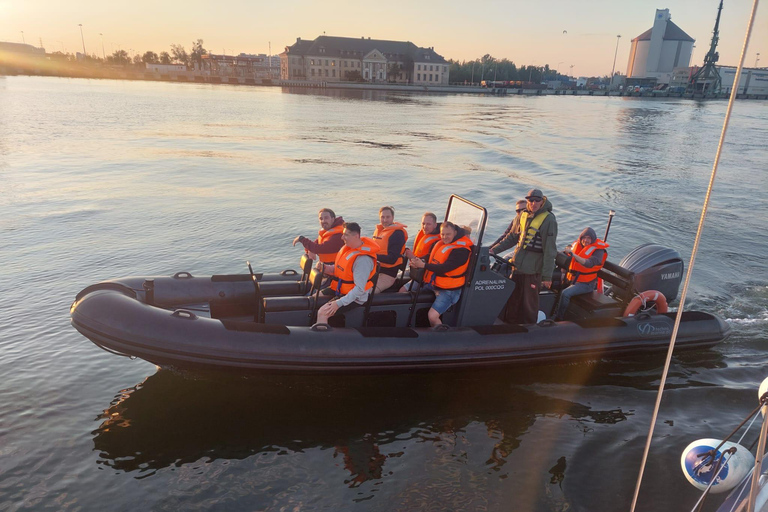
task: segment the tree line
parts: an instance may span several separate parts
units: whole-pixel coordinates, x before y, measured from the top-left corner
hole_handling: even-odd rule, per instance
[[[518,67],[514,62],[506,58],[499,60],[487,53],[482,58],[466,61],[448,60],[449,66],[449,83],[478,83],[484,80],[533,82],[538,83],[547,80],[565,79],[566,77],[551,69],[548,64],[541,66],[534,66],[530,65]]]
[[[188,53],[183,45],[175,44],[170,44],[170,52],[164,51],[157,53],[153,51],[147,51],[142,54],[138,53],[131,57],[127,51],[120,49],[115,51],[104,59],[94,54],[85,56],[86,61],[103,63],[123,66],[133,64],[133,65],[156,64],[182,64],[186,66],[197,64],[201,67],[203,55],[210,53],[204,47],[203,39],[198,39],[192,43],[191,49]],[[76,61],[75,56],[69,53],[55,52],[50,55],[57,59]]]

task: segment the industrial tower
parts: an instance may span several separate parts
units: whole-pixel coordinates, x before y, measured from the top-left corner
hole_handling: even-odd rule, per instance
[[[721,0],[715,24],[710,48],[704,58],[704,66],[691,76],[687,87],[686,92],[691,93],[702,93],[704,96],[718,94],[721,88],[721,78],[718,70],[715,64],[719,58],[718,52],[716,51],[719,38],[719,25],[720,17],[723,6],[723,0]]]

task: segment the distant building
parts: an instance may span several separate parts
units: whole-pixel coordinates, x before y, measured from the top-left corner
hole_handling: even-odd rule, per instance
[[[627,71],[627,78],[643,79],[648,78],[655,78],[657,83],[669,84],[675,68],[689,66],[695,40],[688,35],[674,23],[671,20],[669,9],[658,9],[656,13],[653,27],[632,40]]]
[[[165,74],[183,72],[187,72],[187,66],[182,64],[161,64],[145,63],[146,70],[151,72]]]
[[[0,72],[15,72],[24,70],[31,71],[37,71],[45,64],[46,54],[44,48],[38,48],[31,45],[8,42],[0,42]]]
[[[376,83],[408,83],[422,85],[448,85],[448,63],[444,58],[435,52],[433,47],[423,48],[409,42],[326,36],[321,36],[313,40],[303,40],[299,37],[294,45],[285,47],[285,52],[280,54],[280,75],[282,79],[291,79],[315,81],[362,81]]]
[[[742,68],[742,73],[739,82],[738,94],[764,95],[768,94],[768,68]],[[730,94],[734,83],[737,68],[734,66],[717,66],[721,79],[721,90],[723,93]]]
[[[207,54],[202,56],[202,69],[204,73],[213,76],[227,76],[245,78],[277,78],[279,71],[279,57],[275,56],[271,58],[265,54],[261,54],[255,55],[242,53],[236,56],[228,55]]]

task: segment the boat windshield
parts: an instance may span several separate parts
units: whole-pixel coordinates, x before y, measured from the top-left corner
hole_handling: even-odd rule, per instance
[[[468,234],[474,245],[480,245],[487,218],[487,212],[485,208],[453,194],[449,200],[445,219],[470,230]]]

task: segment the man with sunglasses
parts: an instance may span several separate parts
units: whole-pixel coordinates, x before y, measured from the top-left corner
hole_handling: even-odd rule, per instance
[[[537,322],[539,307],[539,293],[541,286],[551,287],[557,251],[556,241],[557,233],[557,222],[552,210],[552,205],[540,189],[531,189],[526,196],[526,210],[520,213],[519,227],[516,240],[506,242],[515,247],[513,258],[514,272],[512,278],[516,285],[506,307],[505,320],[510,323],[528,324]],[[504,239],[491,250],[495,254],[507,249]]]

